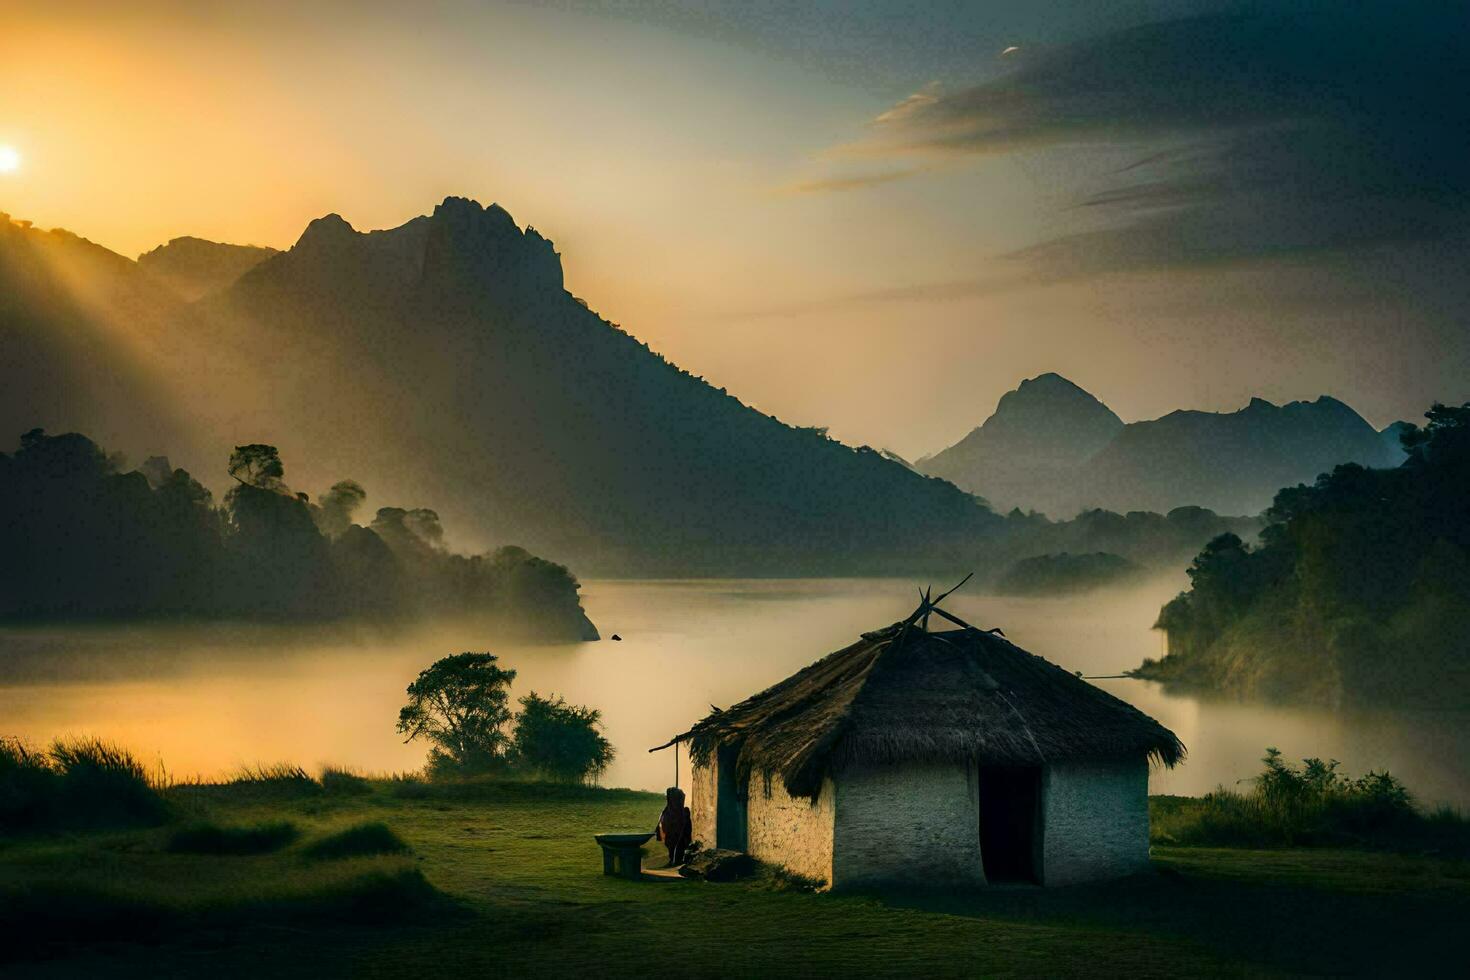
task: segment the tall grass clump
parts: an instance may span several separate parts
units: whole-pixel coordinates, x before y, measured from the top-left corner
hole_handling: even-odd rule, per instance
[[[254,855],[274,852],[287,846],[299,836],[299,830],[290,822],[278,821],[248,826],[223,826],[208,822],[197,823],[178,828],[169,837],[165,850],[173,853],[224,855]]]
[[[126,750],[96,738],[57,739],[43,754],[14,739],[0,740],[0,832],[14,833],[67,829],[157,825],[168,819],[169,809],[160,792],[162,780],[151,777],[146,768]]]
[[[1285,762],[1276,748],[1267,748],[1263,769],[1248,792],[1220,788],[1197,801],[1171,801],[1171,805],[1154,807],[1154,840],[1188,845],[1260,847],[1295,846],[1362,846],[1470,854],[1470,821],[1446,809],[1426,815],[1415,804],[1406,787],[1389,773],[1372,771],[1355,779],[1340,773],[1337,760],[1305,759],[1300,769]]]
[[[253,766],[244,766],[235,773],[227,785],[252,791],[260,795],[275,798],[289,798],[318,795],[324,788],[300,766],[287,763],[279,763],[270,765],[257,764]]]
[[[326,794],[341,796],[356,796],[372,794],[372,786],[369,780],[357,773],[341,767],[324,766],[320,776],[320,783]]]
[[[408,845],[383,822],[365,822],[321,838],[304,848],[305,856],[316,859],[337,859],[360,856],[404,853],[409,850]]]

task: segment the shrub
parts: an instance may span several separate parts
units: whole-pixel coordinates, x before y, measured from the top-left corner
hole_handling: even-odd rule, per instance
[[[1443,810],[1427,816],[1417,810],[1405,786],[1387,772],[1372,772],[1354,779],[1340,774],[1336,760],[1305,759],[1300,770],[1284,762],[1278,750],[1269,747],[1263,761],[1265,767],[1248,793],[1221,788],[1195,802],[1168,798],[1152,801],[1153,836],[1156,841],[1208,846],[1358,846],[1443,850],[1470,853],[1470,824],[1457,814]]]
[[[382,822],[369,822],[356,825],[319,839],[305,848],[305,855],[317,859],[334,859],[370,855],[403,853],[409,850],[409,846]]]
[[[300,835],[297,828],[289,822],[272,822],[253,826],[239,827],[228,827],[210,823],[199,823],[177,829],[170,835],[166,848],[171,853],[226,855],[254,855],[272,852],[288,846]]]
[[[600,712],[592,708],[570,705],[561,697],[544,698],[532,692],[519,700],[523,709],[517,718],[512,751],[515,766],[524,772],[537,774],[554,780],[580,783],[595,782],[614,758],[614,748],[599,730]]]

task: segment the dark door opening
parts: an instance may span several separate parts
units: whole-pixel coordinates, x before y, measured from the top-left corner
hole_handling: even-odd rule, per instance
[[[1039,882],[1039,804],[1040,770],[1036,767],[984,767],[979,770],[980,847],[984,871],[989,882]]]
[[[739,785],[736,775],[738,749],[721,745],[717,752],[716,847],[743,852],[747,850],[747,816],[745,788]]]

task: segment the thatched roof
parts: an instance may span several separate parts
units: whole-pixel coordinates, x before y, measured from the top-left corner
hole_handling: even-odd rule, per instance
[[[673,741],[689,741],[695,762],[706,762],[718,746],[734,747],[741,780],[754,771],[780,778],[791,795],[815,799],[826,775],[848,763],[962,761],[996,765],[1031,765],[1064,761],[1145,756],[1172,767],[1186,751],[1174,734],[1132,706],[995,634],[970,627],[930,633],[917,622],[925,606],[907,620],[862,636],[859,641],[820,660],[783,681],[723,711],[717,710]],[[959,623],[953,616],[929,607],[943,617]]]

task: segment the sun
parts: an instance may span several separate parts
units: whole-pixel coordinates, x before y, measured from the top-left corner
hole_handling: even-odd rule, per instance
[[[0,173],[9,173],[19,170],[21,163],[21,156],[15,148],[7,145],[0,145]]]

